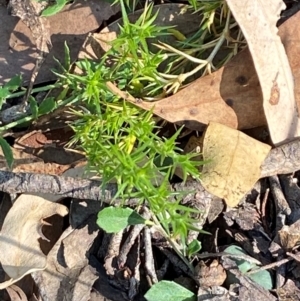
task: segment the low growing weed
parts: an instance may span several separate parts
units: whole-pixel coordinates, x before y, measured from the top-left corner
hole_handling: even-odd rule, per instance
[[[181,205],[180,200],[184,197],[184,193],[179,195],[171,190],[169,182],[177,168],[181,169],[184,181],[189,177],[199,180],[200,176],[198,168],[203,162],[194,160],[198,153],[184,154],[177,144],[181,128],[171,137],[162,137],[151,111],[147,112],[121,98],[109,89],[107,83],[113,83],[117,88],[145,101],[156,100],[176,92],[196,76],[203,76],[220,67],[237,52],[243,43],[243,37],[228,8],[225,1],[189,0],[190,4],[196,12],[201,12],[203,16],[199,21],[200,26],[198,31],[190,37],[185,37],[173,27],[157,26],[155,22],[158,12],[153,13],[153,5],[146,2],[143,13],[134,24],[128,18],[126,5],[133,10],[139,1],[117,0],[121,7],[123,23],[118,36],[110,45],[110,50],[97,62],[85,59],[76,63],[81,70],[80,74],[70,73],[70,63],[69,48],[65,46],[66,59],[64,63],[59,62],[62,72],[56,72],[59,79],[55,85],[34,89],[33,93],[43,90],[60,89],[60,95],[55,99],[49,97],[39,104],[32,95],[30,101],[31,114],[9,124],[0,126],[0,133],[25,122],[29,122],[60,107],[66,107],[77,119],[70,124],[75,134],[68,146],[77,147],[87,156],[88,168],[101,176],[103,190],[110,181],[115,181],[119,187],[116,197],[123,200],[125,205],[127,199],[133,197],[138,198],[141,204],[147,202],[153,217],[146,221],[131,209],[109,207],[99,213],[98,224],[108,232],[120,230],[130,224],[143,223],[157,227],[185,262],[191,267],[186,257],[198,252],[201,246],[197,240],[187,244],[188,230],[202,231],[194,226],[197,220],[193,217],[197,210]],[[16,77],[0,89],[1,106],[8,98],[24,95],[25,91],[16,91],[21,85],[20,77]],[[177,39],[176,45],[169,45],[159,42],[160,37],[174,35]],[[9,164],[12,165],[12,157],[6,142],[2,137],[0,142]],[[55,13],[65,5],[67,0],[57,0],[55,6],[50,8],[50,14]],[[153,53],[148,44],[150,38],[155,39],[157,51]],[[121,226],[114,229],[108,228],[114,218]],[[217,55],[225,44],[225,54],[220,61]],[[163,62],[167,62],[165,69],[161,70]]]

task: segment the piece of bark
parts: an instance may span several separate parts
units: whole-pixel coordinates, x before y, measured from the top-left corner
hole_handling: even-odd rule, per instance
[[[71,197],[77,199],[91,199],[105,202],[110,204],[112,198],[116,195],[117,189],[117,184],[107,184],[106,188],[103,192],[100,188],[101,183],[99,181],[78,179],[67,177],[62,177],[42,174],[22,173],[17,173],[0,170],[0,190],[9,193],[47,193],[56,194],[62,197]],[[276,148],[270,151],[270,153],[262,166],[261,177],[278,174],[291,173],[300,169],[300,140],[295,141]],[[180,191],[193,190],[198,193],[197,198],[214,198],[214,196],[205,190],[199,182],[191,181],[184,184],[180,183],[173,186],[175,190]],[[136,204],[141,200],[133,198],[127,201],[128,206]]]
[[[280,174],[286,174],[294,172],[300,169],[300,139],[291,142],[275,148],[271,150],[269,154],[263,163],[261,167],[261,178],[275,175]]]
[[[291,209],[291,213],[287,218],[287,224],[289,225],[294,223],[300,220],[300,205],[298,201],[300,198],[300,191],[299,182],[296,175],[292,174],[288,175],[282,175],[279,177],[280,181],[284,194],[289,206]]]
[[[39,291],[44,301],[51,301],[55,300],[60,301],[64,300],[85,301],[89,300],[90,291],[93,284],[98,277],[95,270],[89,265],[89,251],[94,239],[98,236],[99,229],[96,224],[96,215],[87,220],[87,223],[83,224],[77,229],[68,228],[65,231],[47,256],[47,266],[45,270],[32,273],[32,276],[39,289]]]
[[[145,227],[144,230],[144,236],[145,256],[145,268],[148,276],[150,277],[152,285],[158,282],[157,274],[156,273],[155,269],[155,265],[152,247],[150,230],[149,227]]]

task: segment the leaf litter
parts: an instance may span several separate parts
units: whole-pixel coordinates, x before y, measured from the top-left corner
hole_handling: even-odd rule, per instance
[[[237,148],[230,152],[235,140],[243,140],[244,133],[229,129],[239,138],[230,138],[228,132],[217,132],[213,145],[217,145],[215,153],[225,159],[240,160],[234,173],[230,169],[223,172],[228,176],[234,176],[233,184],[228,186],[228,179],[222,187],[222,179],[215,180],[214,174],[219,174],[220,170],[209,171],[209,163],[204,168],[203,186],[192,181],[187,185],[177,184],[173,185],[174,190],[189,189],[190,193],[182,202],[196,206],[202,203],[206,213],[199,217],[199,222],[212,236],[201,235],[202,246],[196,272],[190,279],[203,283],[197,293],[196,285],[187,292],[183,289],[184,283],[178,288],[172,281],[165,284],[173,289],[181,289],[182,298],[193,298],[197,295],[199,301],[209,294],[223,300],[233,300],[231,295],[243,300],[259,299],[264,300],[284,300],[288,296],[296,301],[299,296],[299,263],[298,246],[300,209],[297,203],[298,187],[299,144],[297,140],[273,149],[249,137],[245,138],[245,151],[262,152],[260,159],[250,159],[251,155],[242,153],[239,158]],[[0,234],[2,238],[8,235],[12,240],[17,237],[6,229],[13,230],[15,226],[23,230],[27,227],[35,229],[24,244],[34,249],[42,259],[40,265],[37,256],[32,262],[25,258],[27,266],[23,267],[20,262],[7,262],[15,257],[8,258],[6,248],[13,248],[2,241],[1,246],[1,263],[7,274],[12,277],[9,284],[29,273],[38,288],[38,293],[42,300],[60,300],[62,295],[71,300],[87,300],[91,298],[107,298],[111,300],[138,300],[142,280],[140,272],[146,270],[149,276],[157,273],[162,280],[165,275],[190,275],[173,253],[168,251],[169,246],[158,231],[152,231],[150,235],[155,252],[151,255],[157,260],[156,265],[146,268],[139,263],[146,258],[141,252],[141,245],[148,243],[135,233],[134,242],[122,238],[130,237],[131,229],[126,229],[117,235],[109,236],[96,226],[96,216],[100,209],[99,202],[90,202],[88,195],[80,192],[80,186],[98,182],[63,179],[56,176],[48,177],[48,188],[33,188],[31,180],[39,178],[30,175],[26,187],[19,187],[1,185],[3,191],[16,192],[59,192],[60,196],[73,195],[79,199],[72,199],[70,215],[71,224],[54,244],[47,256],[41,253],[37,238],[44,237],[41,230],[42,219],[50,214],[46,208],[66,208],[54,202],[65,202],[59,197],[49,202],[36,196],[23,194],[17,199],[7,214]],[[290,32],[297,20],[298,13],[283,24],[279,32],[289,60],[295,83],[295,92],[292,88],[291,76],[279,77],[290,72],[286,59],[281,56],[278,61],[286,60],[280,65],[281,71],[266,79],[257,65],[258,53],[249,45],[252,58],[247,50],[241,52],[220,70],[197,80],[177,93],[156,103],[138,103],[136,99],[124,98],[148,110],[155,104],[154,112],[167,121],[185,125],[192,130],[202,131],[208,126],[203,142],[199,144],[204,156],[209,148],[207,159],[211,159],[212,147],[206,140],[214,134],[209,132],[216,123],[227,127],[243,129],[267,124],[274,145],[298,136],[296,129],[290,137],[289,123],[277,130],[282,121],[272,117],[278,116],[278,104],[289,102],[291,116],[296,112],[292,97],[285,97],[281,102],[282,89],[288,88],[298,101],[296,61],[291,50],[297,48],[296,42],[289,43],[296,31]],[[30,173],[61,174],[71,168],[72,158],[59,173],[45,165],[44,160],[14,149],[15,165],[12,172],[20,177]],[[272,292],[261,287],[257,282],[241,272],[239,263],[245,264],[250,257],[263,264],[257,269],[273,268],[272,278],[277,280]],[[229,258],[223,242],[225,237],[231,246],[239,244],[247,254],[238,261]],[[247,36],[246,17],[238,10],[234,10],[234,1],[227,1],[250,44],[251,37]],[[230,207],[223,216],[216,214],[209,224],[206,220],[213,212],[218,210],[216,205],[222,197]],[[268,6],[261,10],[272,20],[268,23],[274,32],[279,12],[279,6],[273,11]],[[208,188],[212,186],[211,177],[218,187],[238,195],[230,198]],[[127,247],[128,241],[130,245],[129,257],[118,266],[119,251]],[[235,277],[234,284],[223,285],[226,270],[230,270]],[[30,200],[37,200],[39,210],[24,214],[30,205]],[[103,265],[112,253],[111,262],[104,266],[111,275],[106,277]],[[234,185],[245,184],[248,179],[250,183],[238,192]],[[2,176],[10,172],[3,161]],[[278,51],[282,53],[282,43],[277,39]],[[245,62],[250,62],[248,68],[240,73]],[[91,185],[98,196],[97,201],[102,192]],[[12,285],[9,292],[11,296],[17,289]],[[18,249],[20,259],[27,254]],[[191,150],[199,146],[194,140]],[[264,105],[267,99],[273,109]],[[200,261],[207,251],[210,256]],[[147,294],[151,301],[151,289]],[[28,166],[22,165],[25,158]],[[59,189],[55,188],[55,182],[59,184]],[[60,211],[64,216],[68,211]],[[217,279],[213,275],[224,276]],[[19,290],[20,301],[23,295]],[[108,204],[111,198],[106,196]],[[73,190],[78,187],[78,194]],[[29,251],[31,260],[33,252]],[[265,180],[270,175],[269,182]],[[113,189],[113,183],[108,189]],[[51,214],[57,212],[52,209]]]

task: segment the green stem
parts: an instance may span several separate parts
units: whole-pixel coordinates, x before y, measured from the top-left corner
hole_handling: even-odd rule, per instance
[[[153,214],[152,213],[152,217],[159,231],[166,239],[167,240],[178,255],[191,271],[193,274],[194,272],[194,268],[189,262],[183,255],[180,251],[180,247],[179,246],[176,242],[172,240],[163,228],[160,223],[156,216]]]
[[[32,94],[35,93],[51,90],[50,89],[58,88],[62,86],[62,84],[57,83],[55,84],[49,85],[32,89]],[[26,88],[24,91],[16,92],[11,94],[6,98],[9,99],[25,95],[26,91]]]
[[[15,127],[27,122],[34,120],[34,117],[32,116],[27,116],[15,121],[1,127],[0,128],[0,133],[8,130]],[[79,98],[77,95],[74,99],[74,96],[73,96],[59,103],[56,109],[57,109],[64,106],[72,104],[80,99]],[[39,117],[42,116],[41,114]]]

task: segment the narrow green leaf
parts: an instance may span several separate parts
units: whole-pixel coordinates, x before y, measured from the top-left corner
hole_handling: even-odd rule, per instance
[[[197,241],[195,238],[188,246],[187,251],[188,256],[190,256],[200,251],[202,246],[200,241],[199,243],[198,239]]]
[[[194,293],[190,291],[178,284],[174,282],[170,281],[160,281],[151,287],[147,292],[144,297],[149,301],[156,301],[160,300],[169,301],[196,301],[196,297]]]
[[[38,111],[38,115],[44,115],[52,111],[57,108],[56,102],[55,102],[53,97],[49,97],[51,98],[46,98],[40,105]]]
[[[116,233],[124,229],[129,225],[146,224],[146,220],[132,209],[128,208],[113,207],[111,206],[101,210],[98,214],[97,222],[98,226],[104,230],[108,233]]]
[[[1,137],[0,138],[0,145],[2,150],[7,163],[9,168],[11,169],[13,165],[14,160],[13,158],[13,154],[12,150],[10,146],[7,142],[6,140]]]
[[[5,88],[9,88],[7,89],[12,92],[19,88],[21,86],[22,82],[22,77],[21,75],[17,75],[12,78],[5,84]]]
[[[29,102],[32,115],[33,115],[34,119],[37,119],[38,115],[38,106],[36,101],[34,97],[30,96],[29,98]]]
[[[70,69],[71,61],[70,54],[70,50],[68,46],[66,41],[65,40],[64,47],[64,66],[66,70],[69,70]]]
[[[11,93],[8,88],[4,87],[0,87],[0,110],[7,97],[11,95]]]
[[[47,17],[45,16],[50,16],[54,15],[63,9],[66,4],[67,4],[68,0],[56,0],[56,4],[52,5],[53,6],[48,7],[44,10],[43,11],[41,15]]]

